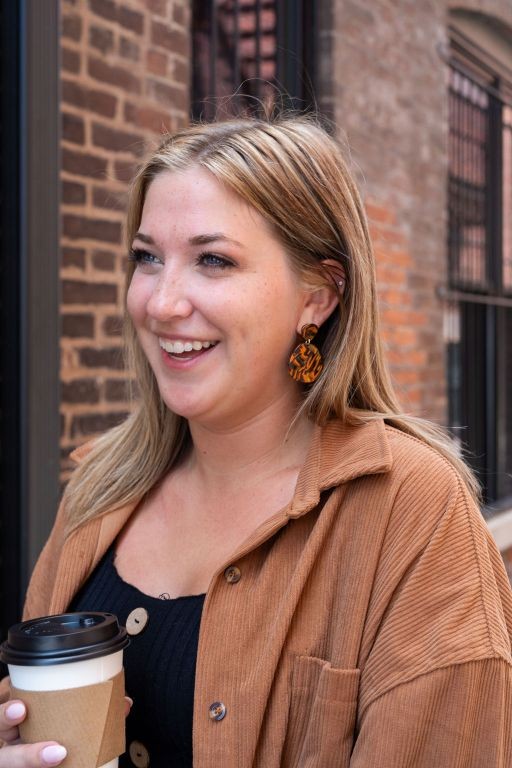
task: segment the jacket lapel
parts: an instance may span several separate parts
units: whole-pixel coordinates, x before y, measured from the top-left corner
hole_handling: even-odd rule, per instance
[[[123,527],[138,504],[138,499],[129,504],[86,522],[70,534],[64,541],[49,604],[49,613],[54,614],[66,611],[71,601]]]

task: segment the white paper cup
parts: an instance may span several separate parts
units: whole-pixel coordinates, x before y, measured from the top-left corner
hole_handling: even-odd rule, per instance
[[[0,648],[0,659],[8,665],[12,686],[20,690],[35,692],[55,691],[85,687],[110,680],[123,670],[123,650],[129,642],[125,629],[119,626],[117,619],[112,613],[82,612],[40,618],[15,625],[9,631],[7,640]],[[119,758],[115,758],[99,768],[117,768]]]

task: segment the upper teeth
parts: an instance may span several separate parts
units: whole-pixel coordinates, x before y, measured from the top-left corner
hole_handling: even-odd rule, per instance
[[[202,349],[206,349],[215,344],[213,341],[202,341],[198,340],[188,341],[183,341],[179,340],[173,341],[165,340],[160,338],[159,341],[160,347],[164,349],[167,352],[173,354],[178,354],[194,350],[198,351]]]

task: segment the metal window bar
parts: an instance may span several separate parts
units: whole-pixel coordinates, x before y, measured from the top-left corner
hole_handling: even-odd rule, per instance
[[[473,57],[468,64],[455,59],[450,68],[449,106],[448,247],[448,288],[441,292],[446,301],[448,364],[448,386],[451,428],[469,452],[469,459],[483,484],[484,499],[490,506],[512,495],[512,404],[505,394],[512,391],[512,290],[510,216],[512,205],[512,113],[500,79],[496,73],[491,76],[488,66],[479,72]]]
[[[211,0],[193,0],[193,58],[192,111],[194,117],[210,120],[217,116],[256,112],[261,109],[261,102],[272,105],[276,100],[288,106],[309,106],[313,100],[315,13],[312,5],[303,0]]]

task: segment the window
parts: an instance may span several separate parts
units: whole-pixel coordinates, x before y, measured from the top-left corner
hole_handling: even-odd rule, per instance
[[[219,110],[224,114],[257,111],[260,103],[272,104],[279,94],[283,94],[286,105],[303,108],[313,102],[312,85],[314,77],[313,65],[314,61],[313,48],[316,4],[303,0],[193,0],[193,68],[192,101],[194,118],[213,119]]]
[[[488,56],[481,60],[472,47],[458,35],[453,46],[453,57],[450,68],[449,107],[448,249],[448,369],[450,424],[456,435],[469,450],[471,462],[484,486],[484,500],[493,507],[512,500],[512,331],[512,89],[501,67],[493,67]]]

